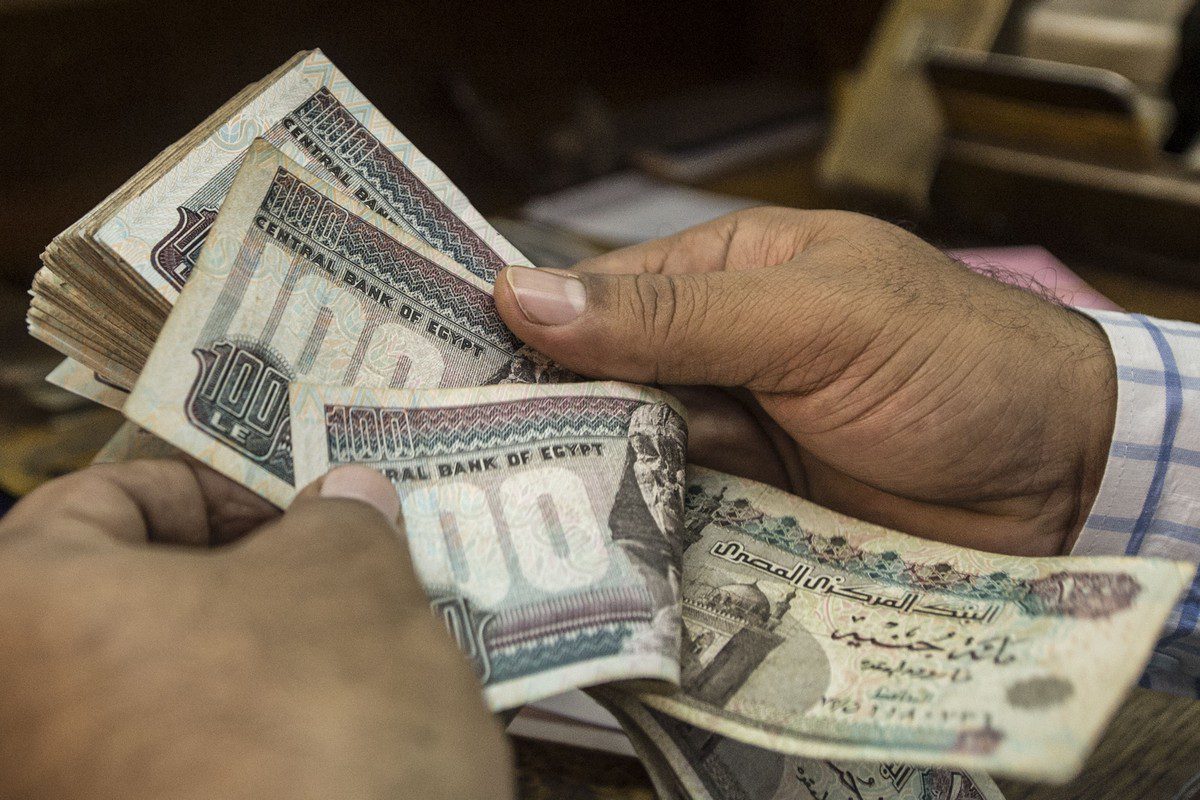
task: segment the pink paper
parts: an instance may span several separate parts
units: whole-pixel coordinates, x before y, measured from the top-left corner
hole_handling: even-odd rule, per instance
[[[1122,309],[1097,291],[1041,246],[1015,246],[1013,247],[978,248],[950,251],[950,255],[966,264],[975,271],[981,272],[999,280],[1033,290],[1037,284],[1049,291],[1067,305],[1104,310],[1120,310]]]

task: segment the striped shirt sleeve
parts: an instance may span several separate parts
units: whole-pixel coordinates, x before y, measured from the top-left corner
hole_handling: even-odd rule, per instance
[[[1200,564],[1200,325],[1163,321],[1136,314],[1077,309],[1094,319],[1107,333],[1118,371],[1117,410],[1112,445],[1101,486],[1072,555],[1150,555]],[[1145,687],[1200,697],[1200,576],[1170,615],[1141,683]]]

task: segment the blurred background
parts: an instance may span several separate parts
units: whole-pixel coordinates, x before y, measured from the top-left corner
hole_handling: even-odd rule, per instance
[[[0,142],[0,506],[49,477],[87,462],[119,422],[117,413],[91,407],[41,380],[61,358],[25,334],[26,293],[44,245],[245,85],[258,80],[300,49],[319,48],[537,264],[562,267],[593,252],[669,233],[737,208],[761,203],[858,209],[903,225],[1001,279],[1042,286],[1077,304],[1117,306],[1168,318],[1200,321],[1200,4],[1193,0],[741,0],[645,3],[594,0],[258,2],[215,0],[199,3],[102,0],[0,0],[0,59],[6,76]],[[622,797],[649,796],[635,767],[539,750],[521,752],[526,796],[601,796],[551,792],[571,769]],[[1076,795],[1008,787],[1011,796],[1173,797],[1184,778],[1165,766],[1154,789],[1104,771],[1116,762],[1102,747]],[[1193,748],[1163,763],[1200,764],[1195,733],[1168,737],[1170,746]],[[1194,706],[1170,711],[1179,720],[1200,718]],[[1123,710],[1133,730],[1145,730],[1144,717]]]

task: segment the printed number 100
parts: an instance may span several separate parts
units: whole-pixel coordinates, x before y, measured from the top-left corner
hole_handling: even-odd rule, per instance
[[[475,483],[461,482],[424,486],[402,497],[402,508],[408,542],[417,573],[427,587],[455,586],[468,598],[485,606],[497,604],[507,596],[514,577],[510,573],[512,560],[528,584],[549,594],[587,586],[601,580],[609,568],[608,536],[597,520],[584,483],[576,473],[561,467],[548,467],[511,474],[489,492]],[[502,539],[497,526],[497,514],[504,520],[507,537]]]

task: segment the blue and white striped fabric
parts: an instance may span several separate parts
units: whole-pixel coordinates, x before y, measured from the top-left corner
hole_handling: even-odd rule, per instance
[[[1072,554],[1077,555],[1105,555],[1156,556],[1200,564],[1200,325],[1159,320],[1140,315],[1079,309],[1100,323],[1110,340],[1117,368],[1118,384],[1117,413],[1109,459],[1099,492]],[[1145,687],[1200,697],[1200,576],[1168,620],[1141,683]]]

